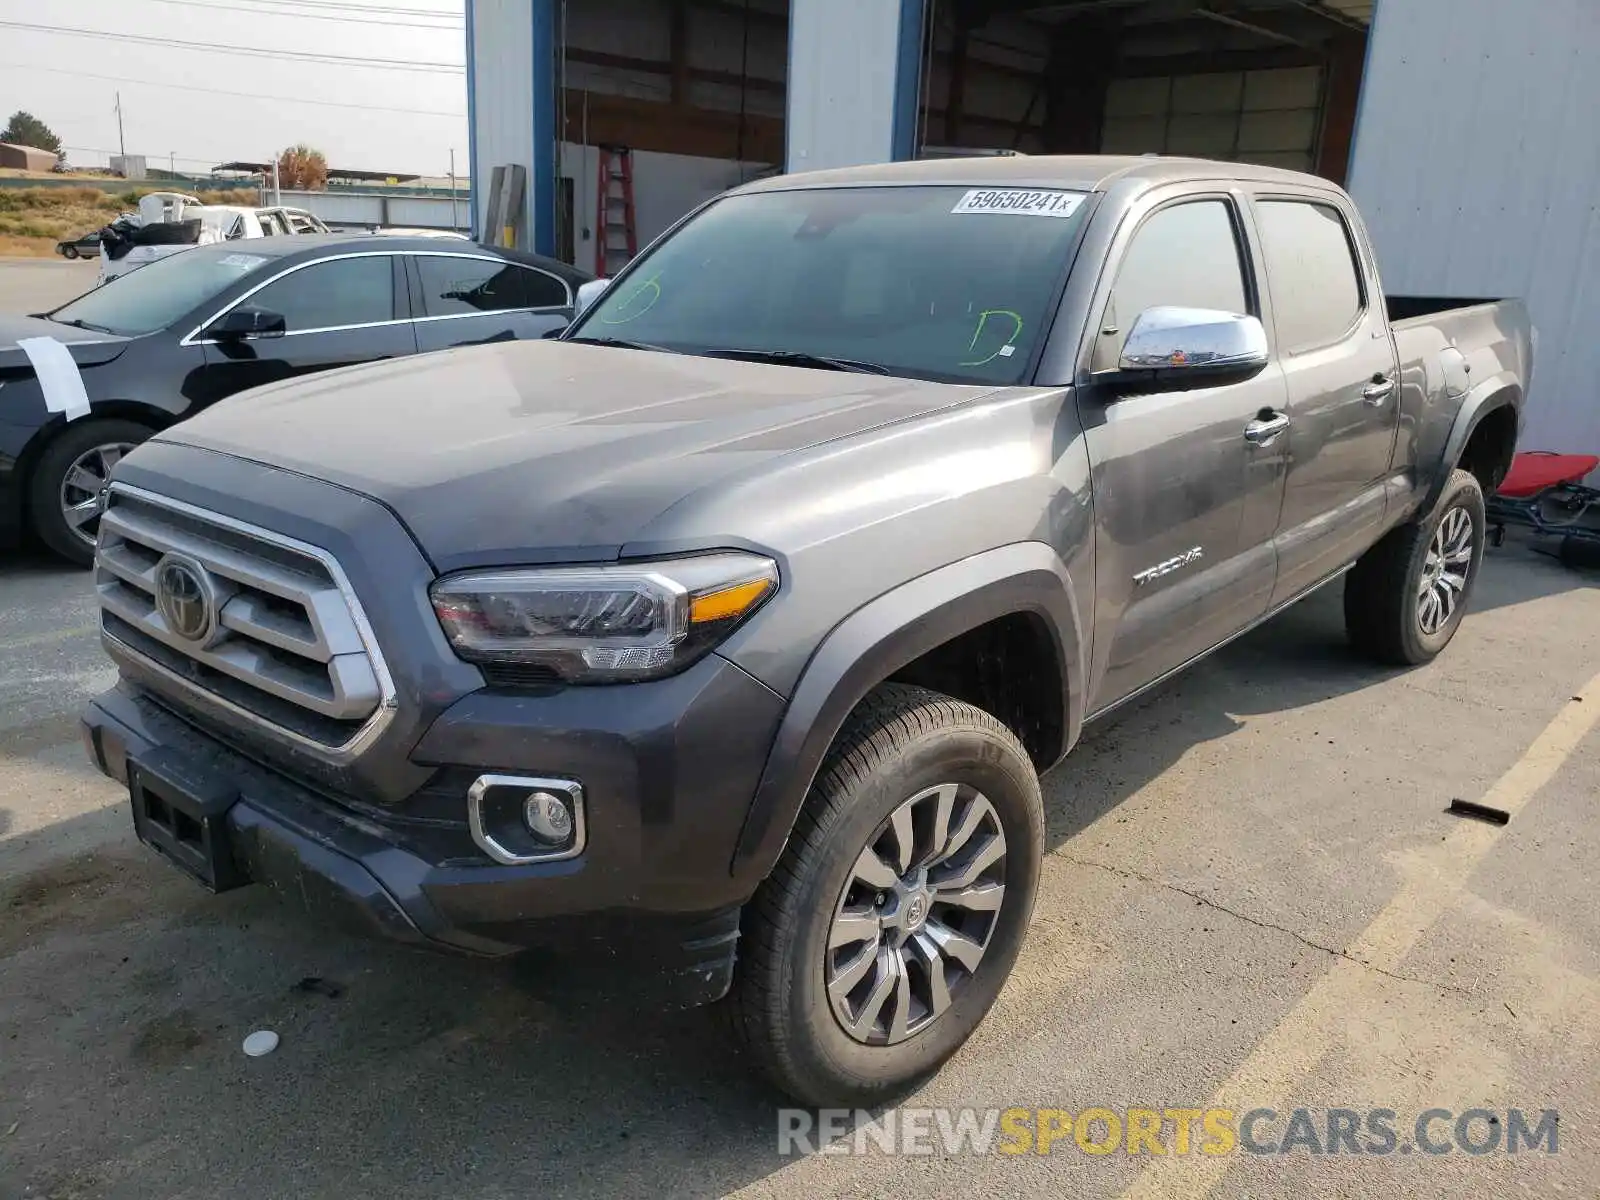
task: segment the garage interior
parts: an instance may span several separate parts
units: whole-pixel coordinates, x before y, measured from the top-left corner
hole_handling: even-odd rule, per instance
[[[918,101],[912,153],[1155,153],[1212,157],[1309,170],[1342,183],[1349,163],[1373,0],[960,0],[904,0],[916,28]],[[628,149],[633,190],[632,244],[641,247],[696,204],[733,185],[785,169],[791,22],[789,0],[564,0],[551,6],[559,176],[546,203],[554,215],[548,249],[585,269],[596,269],[602,236],[602,173],[621,176],[619,160],[601,157],[603,146]],[[528,8],[508,0],[475,0],[478,60],[523,50],[501,30],[528,23]],[[619,200],[604,209],[616,247],[629,242],[622,184],[606,187]],[[474,132],[506,119],[514,98],[491,110],[493,90],[481,88]],[[848,47],[840,46],[828,72],[853,70]],[[532,219],[519,244],[544,241]],[[605,267],[613,272],[628,255],[608,254]],[[893,64],[878,57],[874,69],[890,74]]]

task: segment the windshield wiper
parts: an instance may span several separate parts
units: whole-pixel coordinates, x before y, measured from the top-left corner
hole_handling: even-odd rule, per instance
[[[556,339],[566,342],[664,353],[679,354],[679,351],[660,345],[605,336],[579,336]]]
[[[113,334],[115,331],[107,327],[76,319],[64,320],[43,314],[47,320],[89,331]]]
[[[861,360],[819,355],[801,351],[783,350],[734,349],[711,349],[699,352],[705,356],[717,358],[730,358],[800,367],[882,375],[891,374],[890,368],[880,364]]]

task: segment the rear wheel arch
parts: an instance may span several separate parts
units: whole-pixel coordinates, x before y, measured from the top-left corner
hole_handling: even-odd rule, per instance
[[[1486,496],[1492,495],[1508,473],[1515,451],[1519,429],[1518,408],[1519,392],[1509,388],[1493,394],[1486,399],[1467,436],[1455,465],[1472,473],[1479,481]]]
[[[1449,433],[1433,484],[1421,509],[1423,513],[1431,512],[1446,488],[1453,470],[1459,468],[1470,471],[1479,481],[1486,496],[1492,495],[1509,470],[1520,430],[1520,410],[1523,393],[1520,383],[1502,376],[1483,383],[1465,398]]]
[[[887,683],[916,684],[983,708],[1013,730],[1040,771],[1054,763],[1072,745],[1082,721],[1085,642],[1070,578],[1053,549],[1042,543],[1018,543],[969,558],[910,581],[856,611],[834,628],[814,653],[793,692],[744,824],[731,866],[734,874],[754,885],[767,875],[778,857],[827,752],[850,715],[876,689]],[[999,683],[1014,664],[1022,685],[1008,698]]]

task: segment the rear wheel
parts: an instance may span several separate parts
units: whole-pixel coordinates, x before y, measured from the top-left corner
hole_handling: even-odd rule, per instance
[[[29,510],[35,534],[50,550],[79,565],[89,565],[93,560],[100,513],[100,497],[119,459],[155,432],[145,425],[125,420],[88,420],[71,423],[44,451],[32,472],[29,494]]]
[[[1487,527],[1484,496],[1479,481],[1468,471],[1456,469],[1433,511],[1426,517],[1393,530],[1362,557],[1348,575],[1345,587],[1346,626],[1353,644],[1364,653],[1386,663],[1411,666],[1431,660],[1451,641],[1463,618],[1483,556]]]
[[[747,1049],[782,1091],[816,1106],[869,1103],[889,1098],[934,1071],[964,1043],[990,1008],[1013,967],[1031,912],[1042,860],[1043,816],[1038,779],[1026,752],[1011,732],[981,709],[920,688],[887,684],[852,713],[830,751],[778,865],[747,908],[730,1016]]]

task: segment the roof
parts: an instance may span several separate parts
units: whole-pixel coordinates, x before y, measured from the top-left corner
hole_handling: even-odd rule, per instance
[[[383,182],[387,181],[408,182],[420,179],[420,175],[410,173],[344,169],[329,167],[326,174],[329,179],[338,179]],[[245,172],[268,175],[273,171],[273,163],[234,161],[220,164],[212,169],[216,172]]]
[[[923,185],[1044,187],[1099,192],[1124,179],[1141,179],[1153,184],[1219,178],[1266,182],[1314,182],[1329,186],[1326,181],[1296,172],[1244,163],[1160,156],[1021,156],[989,156],[908,161],[777,176],[753,182],[737,190],[745,193],[815,187],[917,184]]]
[[[226,253],[240,253],[277,258],[301,253],[364,250],[387,253],[417,251],[432,254],[458,254],[472,252],[503,258],[537,268],[559,276],[574,286],[594,278],[589,273],[555,259],[521,251],[456,240],[443,240],[429,236],[407,237],[345,232],[333,232],[325,234],[298,234],[228,241],[197,249]]]

